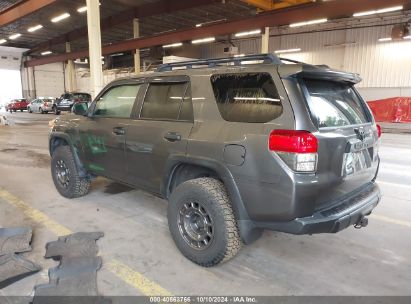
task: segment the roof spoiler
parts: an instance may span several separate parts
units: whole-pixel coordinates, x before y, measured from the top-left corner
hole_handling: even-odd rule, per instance
[[[318,66],[305,64],[299,62],[295,62],[295,64],[286,64],[278,66],[278,72],[281,78],[289,78],[296,77],[316,79],[332,80],[353,83],[351,84],[356,84],[362,81],[362,78],[357,74],[353,73],[349,73],[331,69],[327,66],[321,65]]]

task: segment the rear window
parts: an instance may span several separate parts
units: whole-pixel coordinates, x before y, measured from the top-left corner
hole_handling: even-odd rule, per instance
[[[211,77],[212,84],[214,93],[220,113],[224,120],[234,122],[259,123],[265,123],[277,118],[282,114],[283,110],[280,98],[271,76],[267,73],[250,73],[248,74],[229,74],[215,75]]]
[[[91,99],[91,95],[83,93],[75,93],[77,94],[73,94],[73,98],[78,99],[88,100]]]
[[[358,124],[361,124],[369,122],[363,102],[356,92],[350,84],[323,80],[305,79],[304,81],[309,93],[310,97],[308,100],[309,107],[313,116],[317,119],[319,127],[335,127]]]

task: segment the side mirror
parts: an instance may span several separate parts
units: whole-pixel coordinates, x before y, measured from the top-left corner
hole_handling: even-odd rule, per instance
[[[87,103],[75,103],[72,108],[72,112],[76,115],[86,116],[88,110],[88,106]]]

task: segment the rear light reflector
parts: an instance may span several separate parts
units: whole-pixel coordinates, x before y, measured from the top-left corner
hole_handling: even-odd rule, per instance
[[[380,138],[382,134],[382,130],[381,126],[377,124],[376,127],[377,125],[377,130],[378,138]]]
[[[316,153],[318,149],[318,142],[316,137],[312,134],[307,131],[283,130],[275,130],[271,132],[269,140],[269,150],[278,152],[301,153]]]
[[[318,156],[317,152],[318,150],[318,140],[314,135],[307,131],[285,130],[275,130],[271,132],[269,139],[269,150],[275,152],[293,171],[300,172],[311,173],[316,172]]]

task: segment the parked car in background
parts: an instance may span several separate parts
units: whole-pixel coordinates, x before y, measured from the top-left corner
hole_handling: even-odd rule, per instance
[[[54,98],[50,97],[51,98],[39,98],[34,100],[29,104],[27,108],[29,113],[34,113],[32,112],[44,114],[45,113],[51,112],[53,109],[52,109]]]
[[[24,111],[22,110],[27,110],[27,107],[29,103],[27,100],[28,99],[15,99],[10,102],[10,103],[6,105],[6,111],[10,111],[10,112],[14,111],[15,112],[19,110],[22,112]]]
[[[84,93],[77,92],[73,93],[67,93],[63,94],[60,98],[57,99],[53,106],[53,110],[54,114],[58,115],[62,111],[71,111],[72,108],[75,103],[87,103],[91,102],[91,95],[87,93]]]

